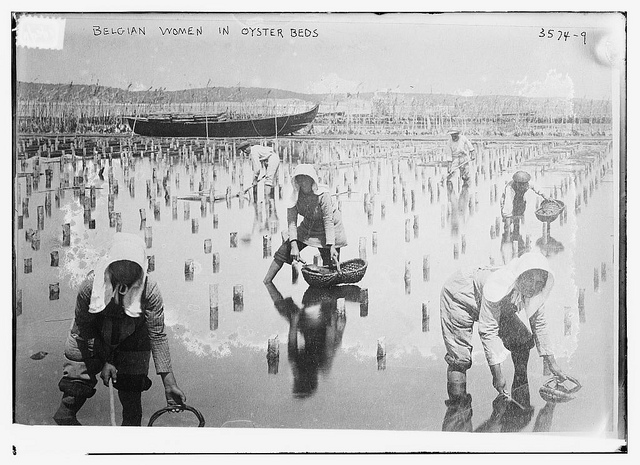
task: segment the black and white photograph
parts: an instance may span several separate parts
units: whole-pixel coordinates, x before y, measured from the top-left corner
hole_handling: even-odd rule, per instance
[[[11,372],[10,427],[3,447],[14,456],[119,454],[448,453],[626,453],[628,440],[627,317],[627,185],[635,179],[627,164],[627,11],[238,12],[86,11],[11,11],[12,169],[4,197],[11,199],[12,311],[5,311],[7,374]]]

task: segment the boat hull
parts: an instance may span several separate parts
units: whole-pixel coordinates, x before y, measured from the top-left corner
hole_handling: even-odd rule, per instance
[[[317,115],[319,104],[304,113],[246,120],[206,121],[202,116],[195,120],[184,120],[177,121],[169,119],[157,119],[145,117],[126,117],[129,126],[134,133],[142,136],[157,137],[193,137],[226,138],[236,137],[241,138],[252,138],[271,137],[288,135],[300,130],[311,124]]]

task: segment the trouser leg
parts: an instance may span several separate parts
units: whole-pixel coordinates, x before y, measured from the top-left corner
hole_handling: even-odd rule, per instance
[[[96,375],[100,368],[100,361],[95,359],[87,343],[83,341],[79,342],[77,337],[70,333],[67,337],[64,356],[63,374],[58,386],[63,395],[61,402],[53,417],[54,421],[60,425],[80,425],[76,415],[88,398],[92,397],[95,393],[95,386],[97,382]]]
[[[333,267],[333,264],[331,258],[330,249],[328,248],[320,248],[319,251],[320,254],[323,262],[323,265],[327,267]],[[340,252],[340,248],[336,247],[336,250],[338,254],[338,262],[339,260]]]
[[[141,392],[118,391],[118,396],[123,407],[122,418],[122,426],[140,426],[142,418],[142,411]]]

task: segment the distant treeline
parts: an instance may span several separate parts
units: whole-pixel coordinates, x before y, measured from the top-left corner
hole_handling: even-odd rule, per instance
[[[573,130],[601,133],[611,124],[611,102],[606,100],[570,99],[548,99],[506,96],[477,96],[469,97],[439,94],[404,94],[388,92],[349,94],[304,94],[276,89],[212,87],[171,91],[161,88],[138,91],[96,85],[59,84],[43,84],[18,82],[16,87],[17,117],[18,131],[22,133],[61,133],[120,132],[128,130],[122,116],[161,113],[200,114],[226,112],[231,118],[292,113],[306,110],[315,102],[321,103],[315,130],[334,134],[377,131],[423,134],[437,134],[449,125],[480,125],[501,132],[547,132],[555,125],[581,125],[586,127]]]

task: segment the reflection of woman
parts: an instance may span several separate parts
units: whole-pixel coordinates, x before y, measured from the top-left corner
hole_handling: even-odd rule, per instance
[[[326,187],[319,184],[317,175],[312,165],[306,164],[300,164],[295,169],[292,176],[293,192],[288,204],[287,217],[289,240],[284,242],[274,255],[274,259],[263,281],[266,283],[271,282],[284,264],[300,259],[300,251],[307,246],[318,247],[324,266],[334,266],[339,267],[339,249],[347,245],[346,236],[339,211],[334,204],[331,196]],[[304,218],[298,226],[298,215]]]
[[[350,301],[359,301],[360,288],[356,286],[339,286],[329,289],[308,288],[302,299],[302,307],[298,306],[290,297],[284,298],[272,283],[268,283],[267,288],[279,313],[289,321],[288,346],[288,355],[293,375],[293,393],[295,397],[308,397],[317,390],[319,373],[326,373],[330,370],[335,356],[341,344],[343,334],[346,323],[346,315],[337,313],[337,300],[342,297]]]
[[[535,409],[530,405],[528,381],[512,391],[514,402],[501,395],[495,398],[492,404],[492,412],[489,418],[474,430],[472,423],[472,399],[470,394],[454,399],[447,399],[445,403],[447,407],[441,431],[470,432],[517,432],[522,430],[530,423]]]
[[[452,236],[457,236],[460,229],[460,222],[464,223],[466,220],[466,214],[468,206],[469,196],[469,189],[467,184],[463,184],[458,195],[457,196],[452,183],[447,183],[447,192],[451,213],[450,221],[451,227],[451,232]]]

